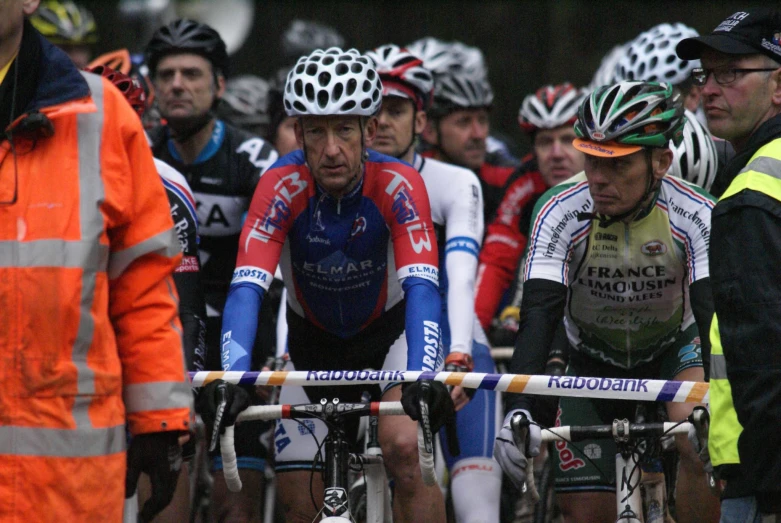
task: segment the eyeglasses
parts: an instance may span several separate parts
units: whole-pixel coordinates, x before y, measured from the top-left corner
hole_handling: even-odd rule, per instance
[[[691,72],[691,76],[694,84],[698,86],[703,86],[706,84],[708,77],[712,74],[717,84],[722,85],[730,84],[736,80],[738,73],[744,74],[754,72],[766,72],[778,70],[777,68],[729,68],[725,69],[707,68],[694,68]]]

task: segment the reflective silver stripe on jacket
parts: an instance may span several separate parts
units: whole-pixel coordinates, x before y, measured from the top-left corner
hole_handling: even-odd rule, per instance
[[[107,271],[106,260],[98,247],[104,228],[103,216],[99,208],[105,197],[104,188],[101,172],[100,153],[104,119],[103,88],[102,79],[95,75],[83,73],[91,92],[92,99],[98,111],[90,113],[81,113],[77,115],[78,164],[79,176],[79,220],[81,231],[81,242],[96,246],[90,252],[83,269],[81,290],[79,324],[72,352],[72,358],[77,370],[78,394],[75,398],[72,413],[78,428],[92,427],[88,411],[92,398],[95,393],[95,373],[87,364],[88,352],[93,340],[95,323],[91,313],[93,305],[98,273]]]
[[[124,451],[126,438],[125,425],[114,426],[116,427],[64,429],[37,428],[6,426],[0,426],[0,455],[12,455],[46,457],[58,457],[73,458],[109,455]]]
[[[127,413],[180,408],[192,408],[192,390],[189,384],[185,382],[153,382],[151,383],[132,384],[124,386],[124,399]]]

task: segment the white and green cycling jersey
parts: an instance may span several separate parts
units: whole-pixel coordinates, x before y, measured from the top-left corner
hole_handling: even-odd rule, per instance
[[[603,228],[595,219],[579,219],[579,214],[593,211],[593,205],[585,175],[581,173],[568,181],[552,188],[540,198],[534,209],[524,281],[537,278],[559,282],[569,287],[565,317],[567,335],[573,347],[603,361],[622,368],[631,368],[652,360],[672,343],[678,333],[694,323],[689,301],[689,284],[709,276],[708,255],[711,215],[715,200],[700,188],[677,178],[666,176],[652,206],[631,223],[617,222]]]

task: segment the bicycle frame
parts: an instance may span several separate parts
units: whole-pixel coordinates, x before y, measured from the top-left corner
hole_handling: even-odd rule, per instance
[[[643,523],[643,505],[640,491],[641,471],[640,465],[630,443],[640,438],[659,437],[668,434],[687,434],[690,426],[690,422],[676,423],[672,422],[640,424],[634,424],[625,419],[623,420],[614,420],[613,425],[575,426],[554,427],[542,430],[542,442],[552,442],[563,440],[575,442],[587,439],[603,439],[612,438],[616,441],[619,451],[616,455],[616,503],[617,523]]]
[[[317,418],[327,421],[330,427],[328,439],[325,444],[325,458],[326,462],[323,515],[322,522],[335,523],[348,523],[352,521],[348,501],[348,470],[350,465],[362,465],[366,474],[367,492],[367,523],[386,523],[391,521],[390,499],[382,456],[376,434],[377,419],[370,421],[375,427],[369,442],[369,449],[366,454],[350,454],[342,427],[346,417],[370,415],[373,419],[380,415],[406,415],[400,402],[340,403],[338,399],[330,401],[324,399],[318,404],[257,406],[250,407],[238,416],[237,421],[254,420]],[[237,491],[242,488],[236,463],[235,449],[233,445],[233,426],[227,426],[220,440],[225,480],[230,490]],[[418,427],[418,440],[421,457],[421,472],[428,485],[434,479],[433,456],[425,450],[431,447],[433,439],[430,431],[426,434],[427,418]]]

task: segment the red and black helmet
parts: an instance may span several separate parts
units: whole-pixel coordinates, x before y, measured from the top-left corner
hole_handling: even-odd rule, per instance
[[[547,85],[540,88],[536,92],[525,97],[520,108],[518,119],[521,128],[528,133],[533,133],[540,129],[551,129],[568,124],[572,125],[577,119],[577,114],[579,106],[588,93],[581,91],[569,83],[564,83],[557,85]]]
[[[98,66],[84,68],[85,70],[94,74],[100,75],[106,78],[119,89],[126,98],[135,111],[142,117],[147,107],[146,100],[146,94],[144,89],[137,80],[119,71],[103,65],[96,65]]]

